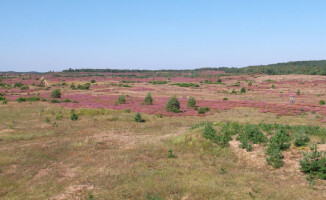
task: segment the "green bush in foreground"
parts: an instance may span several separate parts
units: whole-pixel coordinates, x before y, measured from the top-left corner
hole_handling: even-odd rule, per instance
[[[207,122],[204,129],[203,133],[203,137],[207,139],[209,139],[213,142],[222,146],[225,146],[229,143],[228,142],[232,140],[230,133],[231,132],[229,132],[222,128],[220,132],[217,133],[215,129],[214,130],[213,125],[211,122]]]
[[[291,144],[290,143],[290,137],[283,127],[276,131],[276,132],[270,139],[270,141],[266,150],[266,153],[269,157],[266,159],[269,165],[271,165],[275,168],[279,168],[283,166],[283,158],[282,151],[283,151],[289,148]]]
[[[313,177],[316,177],[321,179],[326,180],[326,152],[319,152],[316,144],[311,146],[310,145],[311,152],[303,152],[303,160],[302,158],[299,162],[301,167],[300,170],[305,173]]]
[[[71,114],[70,117],[71,120],[74,121],[78,120],[78,115],[76,114],[74,109],[72,109],[70,113]]]
[[[134,121],[137,122],[143,122],[146,120],[143,120],[141,114],[138,112],[137,112],[134,117]]]
[[[319,103],[321,105],[325,105],[325,101],[324,100],[320,100]]]
[[[171,112],[171,111],[176,113],[180,112],[180,103],[177,98],[176,96],[172,96],[168,101],[165,107],[165,109],[167,112]]]
[[[299,147],[301,146],[305,146],[310,140],[308,135],[303,132],[305,131],[300,130],[300,131],[294,134],[294,142],[295,146]]]

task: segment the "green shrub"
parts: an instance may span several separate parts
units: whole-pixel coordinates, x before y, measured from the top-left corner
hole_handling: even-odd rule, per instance
[[[187,103],[187,107],[190,108],[195,108],[196,106],[196,101],[194,97],[189,97],[189,99]]]
[[[248,86],[252,86],[252,82],[250,81],[248,84]]]
[[[213,142],[222,146],[226,146],[231,139],[232,141],[232,138],[230,132],[223,129],[223,128],[217,133],[213,126],[211,122],[207,122],[203,131],[203,137],[207,139],[209,139]]]
[[[310,140],[308,135],[304,133],[305,132],[301,130],[301,131],[298,132],[294,134],[294,142],[295,146],[299,147],[301,146],[305,146]]]
[[[325,101],[324,100],[320,100],[319,103],[321,105],[325,105]]]
[[[297,90],[296,94],[299,95],[301,94],[300,90]]]
[[[78,115],[76,114],[74,109],[72,109],[70,113],[71,114],[70,117],[71,120],[74,121],[78,120]]]
[[[54,99],[49,102],[51,103],[61,103],[61,101]]]
[[[152,105],[154,100],[153,99],[151,95],[151,93],[148,93],[143,102],[143,105]]]
[[[201,87],[197,84],[193,83],[177,83],[173,84],[170,85],[176,85],[180,87]]]
[[[223,101],[227,101],[229,99],[225,97],[224,99],[223,97]]]
[[[45,120],[46,123],[49,123],[50,122],[50,118],[48,117],[46,117]]]
[[[137,112],[134,117],[134,121],[137,122],[143,122],[146,120],[143,120],[141,114],[138,112]]]
[[[273,83],[272,85],[272,89],[275,89],[275,85]]]
[[[8,103],[8,99],[3,97],[1,98],[0,99],[2,102],[2,104],[7,104]]]
[[[273,166],[275,168],[279,168],[283,166],[284,165],[282,152],[281,151],[280,149],[272,145],[268,147],[268,153],[265,154],[269,155],[266,159],[268,164]]]
[[[198,114],[205,114],[205,111],[201,106],[198,111]]]
[[[180,103],[177,98],[176,96],[172,96],[168,101],[165,107],[165,109],[167,112],[171,112],[171,111],[176,113],[180,112]]]
[[[283,151],[290,147],[290,137],[286,131],[285,128],[281,128],[276,131],[276,132],[270,139],[270,141],[266,150],[266,154],[270,156],[267,159],[267,161],[269,165],[273,165],[273,167],[278,168],[283,166],[283,164],[282,157],[283,159],[282,151]]]
[[[148,193],[146,195],[146,199],[149,200],[162,200],[164,199],[158,196],[160,195],[157,194],[155,195]]]
[[[120,95],[117,100],[115,104],[116,105],[121,104],[125,104],[126,102],[126,100],[125,95]]]
[[[20,97],[15,100],[18,102],[25,102],[27,99],[23,97]]]
[[[303,152],[303,158],[299,161],[301,166],[300,170],[305,173],[310,175],[313,177],[315,177],[326,180],[326,152],[319,152],[316,144],[310,146],[311,152]]]
[[[167,156],[167,158],[176,158],[176,157],[173,153],[172,149],[169,149]]]
[[[89,82],[93,83],[97,82],[93,79]]]
[[[231,93],[232,94],[236,94],[237,93],[235,89],[233,89]]]
[[[223,81],[220,79],[221,78],[217,79],[217,83],[221,83]]]
[[[71,89],[75,90],[76,88],[75,84],[73,82],[70,86]]]
[[[289,135],[284,128],[280,128],[282,129],[277,130],[275,134],[270,139],[270,143],[273,143],[279,147],[279,149],[283,151],[289,148],[291,144],[290,143],[290,137]]]
[[[165,84],[169,82],[165,81],[149,81],[149,83],[154,84]]]
[[[77,85],[77,89],[82,90],[89,90],[90,86],[90,83],[86,83],[82,85],[80,84]]]
[[[242,87],[240,91],[240,93],[246,93],[246,88],[244,87]]]
[[[60,89],[54,89],[51,93],[51,98],[61,98],[61,93]]]
[[[200,107],[198,111],[198,114],[204,114],[210,110],[210,108],[208,107]]]
[[[155,117],[162,118],[163,118],[163,115],[160,113],[159,113],[155,115],[157,116]]]
[[[23,86],[23,84],[19,82],[16,82],[13,87],[15,87],[13,88],[19,87],[19,88]]]
[[[56,120],[59,120],[63,119],[63,115],[60,110],[56,115]]]
[[[19,88],[22,90],[28,90],[29,88],[29,86],[28,85],[24,85]]]

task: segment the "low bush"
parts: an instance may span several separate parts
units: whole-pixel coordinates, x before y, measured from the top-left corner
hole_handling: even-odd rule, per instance
[[[304,131],[300,130],[300,131],[294,134],[294,142],[295,146],[299,147],[301,146],[305,146],[310,140],[308,135],[307,134],[306,135]]]
[[[320,100],[319,103],[321,105],[325,105],[325,101],[324,100]]]
[[[213,142],[222,146],[226,146],[230,140],[232,140],[230,132],[229,132],[222,128],[217,134],[216,130],[213,128],[213,124],[211,122],[207,122],[209,123],[206,123],[203,133],[203,137],[207,139],[209,139]]]
[[[77,89],[82,90],[89,90],[90,86],[90,83],[86,83],[82,85],[80,84],[77,85]]]
[[[290,147],[290,137],[289,135],[284,128],[280,128],[280,129],[276,131],[276,132],[270,139],[270,141],[266,150],[266,153],[269,157],[266,159],[269,165],[271,165],[275,168],[279,168],[283,166],[283,158],[282,151],[283,151]]]
[[[72,109],[70,113],[70,118],[73,122],[74,121],[78,120],[78,115],[76,114],[74,109]]]
[[[23,102],[28,101],[33,102],[38,101],[41,99],[38,97],[31,97],[27,98],[23,97],[20,97],[15,100],[18,102]]]
[[[305,173],[313,177],[316,177],[321,179],[326,180],[326,152],[319,152],[316,144],[310,146],[311,152],[303,152],[303,158],[299,161],[301,166],[300,170]]]
[[[296,94],[299,95],[301,94],[300,90],[297,90]]]
[[[223,97],[223,101],[227,101],[229,99],[225,97],[224,99]]]
[[[195,108],[196,106],[196,101],[194,97],[189,97],[189,99],[187,103],[187,107],[190,108]]]
[[[50,97],[51,95],[51,98],[61,98],[61,93],[60,89],[54,89],[51,93]]]
[[[198,114],[204,114],[210,110],[210,108],[208,107],[200,107],[198,111]]]
[[[242,87],[240,91],[240,93],[246,93],[246,88],[244,87]]]
[[[177,98],[176,96],[172,96],[168,101],[165,107],[165,109],[167,112],[171,112],[171,111],[176,113],[180,112],[180,103]]]
[[[134,121],[137,122],[141,122],[139,123],[144,122],[145,122],[144,118],[143,120],[141,114],[138,112],[137,112],[134,117]]]
[[[0,100],[2,103],[3,104],[7,104],[8,103],[8,99],[2,96],[0,96]]]
[[[63,115],[60,110],[56,115],[56,120],[59,120],[63,119]]]
[[[149,83],[154,84],[165,84],[169,82],[165,81],[149,81]]]
[[[93,79],[89,82],[93,83],[97,82]]]
[[[19,82],[16,82],[13,87],[15,88],[18,87],[19,88],[23,86],[23,84]]]
[[[173,153],[172,149],[169,149],[167,156],[167,158],[176,158],[176,157]]]
[[[143,105],[152,105],[154,100],[153,99],[151,95],[151,93],[148,93],[143,102]]]
[[[181,87],[201,87],[197,84],[193,83],[174,83],[176,84],[172,84],[170,85],[175,85]]]
[[[28,90],[29,88],[29,86],[28,85],[24,85],[19,88],[22,90]]]
[[[124,104],[126,103],[126,100],[125,95],[120,95],[117,100],[115,104],[115,105]]]

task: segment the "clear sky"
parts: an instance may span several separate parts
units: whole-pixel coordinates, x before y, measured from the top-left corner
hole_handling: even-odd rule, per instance
[[[73,68],[168,69],[187,69],[203,67],[218,67],[222,66],[237,67],[259,64],[266,64],[299,60],[311,60],[326,59],[326,0],[238,0],[210,1],[200,0],[196,1],[188,0],[153,0],[145,1],[127,0],[107,1],[89,0],[0,0],[0,71],[14,70],[19,71],[46,71]]]

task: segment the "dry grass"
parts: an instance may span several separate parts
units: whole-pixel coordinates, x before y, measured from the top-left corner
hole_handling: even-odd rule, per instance
[[[318,190],[310,189],[302,173],[276,170],[264,165],[260,167],[253,165],[249,160],[245,160],[236,153],[233,148],[221,148],[202,138],[200,129],[189,131],[190,126],[203,120],[218,121],[234,121],[255,123],[259,122],[322,125],[318,120],[306,120],[308,116],[280,117],[265,113],[258,113],[255,109],[241,108],[202,117],[167,117],[159,118],[154,115],[143,114],[146,123],[139,123],[133,122],[134,113],[110,110],[103,113],[93,110],[76,110],[81,114],[78,121],[70,121],[69,116],[69,110],[57,106],[39,102],[35,103],[20,103],[10,102],[6,105],[0,105],[1,112],[0,125],[0,199],[88,199],[90,194],[96,199],[145,199],[148,194],[157,195],[165,199],[301,199],[326,199],[326,189],[321,186],[326,182],[316,182]],[[168,149],[173,149],[176,158],[167,158]],[[60,110],[64,118],[56,121],[56,115]],[[226,169],[226,173],[220,173],[222,168]],[[45,122],[46,117],[50,118],[50,122]],[[53,126],[54,121],[57,125]]]

